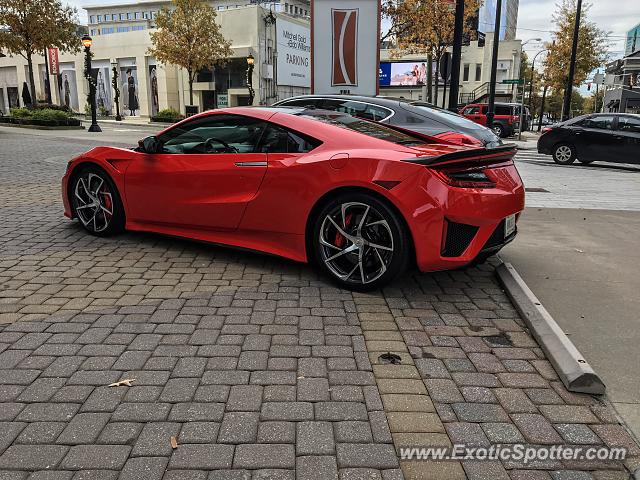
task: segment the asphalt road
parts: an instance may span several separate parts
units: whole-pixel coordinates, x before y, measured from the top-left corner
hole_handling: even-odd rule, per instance
[[[528,191],[526,200],[527,208],[520,221],[518,239],[501,252],[501,257],[514,265],[523,278],[605,382],[610,400],[636,436],[640,436],[640,358],[637,351],[640,340],[640,291],[638,236],[640,232],[640,166],[599,163],[588,165],[558,166],[550,158],[531,151],[518,153],[517,165],[527,188],[546,191]]]

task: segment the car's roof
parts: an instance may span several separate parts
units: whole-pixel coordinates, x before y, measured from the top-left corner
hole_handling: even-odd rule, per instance
[[[401,103],[411,104],[416,103],[420,103],[438,108],[434,105],[432,105],[425,102],[420,102],[416,100],[408,99],[400,97],[384,96],[347,95],[341,94],[308,94],[306,95],[298,95],[282,100],[283,101],[294,100],[292,99],[317,98],[344,99],[355,101],[366,102],[382,106],[386,106],[390,107],[397,106]]]

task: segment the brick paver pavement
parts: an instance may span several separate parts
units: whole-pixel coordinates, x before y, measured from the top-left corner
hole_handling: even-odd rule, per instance
[[[567,393],[532,338],[522,329],[520,319],[493,277],[492,266],[431,275],[410,274],[380,293],[358,294],[335,289],[309,267],[280,259],[152,235],[128,233],[108,240],[91,237],[61,215],[58,183],[64,165],[40,160],[86,150],[86,145],[51,139],[34,141],[29,134],[0,132],[0,479],[337,479],[572,479],[628,479],[630,469],[637,468],[638,448],[603,399]],[[540,461],[529,463],[490,461],[437,462],[399,461],[396,447],[449,445],[454,442],[482,447],[497,444],[626,446],[637,456],[626,462]],[[390,351],[402,357],[399,365],[382,363],[379,356]],[[131,386],[107,387],[122,379],[134,379]]]

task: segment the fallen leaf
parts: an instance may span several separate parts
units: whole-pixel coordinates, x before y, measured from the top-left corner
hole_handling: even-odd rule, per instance
[[[175,436],[171,436],[170,438],[170,442],[172,449],[177,449],[178,445],[178,444],[177,440]]]
[[[580,253],[584,253],[584,251],[580,249],[576,249],[578,248],[574,249],[576,252]]]
[[[124,379],[117,382],[112,383],[108,385],[110,387],[114,387],[123,386],[132,387],[131,382],[135,381],[135,378],[130,378],[132,379]]]

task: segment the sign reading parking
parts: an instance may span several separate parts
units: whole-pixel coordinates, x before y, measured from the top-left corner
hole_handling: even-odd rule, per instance
[[[311,41],[309,27],[286,20],[279,16],[276,21],[277,43],[278,54],[277,59],[277,68],[278,84],[292,86],[311,87]]]

